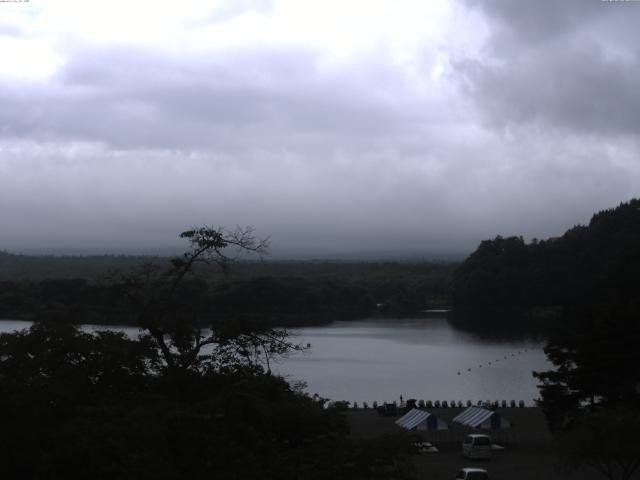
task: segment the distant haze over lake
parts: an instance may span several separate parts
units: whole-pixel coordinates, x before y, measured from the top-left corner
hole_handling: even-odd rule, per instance
[[[296,248],[286,249],[273,246],[270,250],[269,256],[265,257],[265,261],[285,261],[289,260],[298,261],[361,261],[365,262],[386,261],[412,262],[431,261],[441,261],[445,262],[462,260],[471,252],[449,252],[445,253],[424,251],[357,251],[313,251]],[[19,248],[8,252],[10,253],[34,256],[43,255],[66,256],[89,256],[112,255],[153,256],[169,257],[182,254],[185,250],[178,247],[150,248],[123,248],[119,249],[107,248],[78,248]]]

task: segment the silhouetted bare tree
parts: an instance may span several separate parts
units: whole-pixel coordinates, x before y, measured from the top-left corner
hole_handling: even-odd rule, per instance
[[[212,313],[206,311],[204,299],[207,287],[206,282],[198,276],[198,265],[215,266],[227,273],[232,263],[242,256],[253,255],[262,258],[268,252],[269,240],[256,238],[253,227],[230,230],[220,227],[202,226],[182,232],[179,237],[189,240],[189,249],[181,256],[172,258],[168,266],[149,263],[142,265],[133,273],[117,277],[114,285],[125,294],[136,315],[136,321],[158,348],[168,370],[186,370],[210,367],[221,362],[242,361],[256,366],[263,364],[270,373],[270,361],[274,355],[283,355],[292,350],[303,350],[299,346],[288,340],[287,330],[268,327],[265,323],[241,317],[206,324]]]

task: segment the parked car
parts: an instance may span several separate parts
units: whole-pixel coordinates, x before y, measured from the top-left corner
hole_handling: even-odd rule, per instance
[[[464,468],[459,471],[456,477],[456,480],[488,480],[488,473],[486,470],[477,468]]]
[[[471,459],[491,459],[492,454],[491,439],[489,435],[481,434],[470,434],[464,439],[462,447],[464,456]]]

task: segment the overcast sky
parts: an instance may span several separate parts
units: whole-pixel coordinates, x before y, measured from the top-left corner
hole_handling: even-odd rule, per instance
[[[269,1],[100,1],[32,0],[26,3],[0,2],[0,249],[15,251],[111,251],[178,246],[177,233],[193,225],[254,225],[259,235],[271,235],[274,254],[313,256],[364,253],[422,254],[470,252],[481,240],[501,234],[543,238],[560,234],[573,225],[587,222],[593,212],[640,195],[640,2],[604,2],[599,0],[527,1],[326,1],[279,0]]]

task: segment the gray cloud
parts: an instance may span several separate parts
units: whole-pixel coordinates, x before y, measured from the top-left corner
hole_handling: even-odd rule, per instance
[[[512,123],[536,123],[550,127],[598,135],[637,134],[640,127],[640,94],[635,84],[640,77],[639,54],[640,34],[636,27],[640,17],[640,9],[637,5],[579,1],[555,2],[548,1],[519,3],[488,0],[480,3],[480,7],[487,17],[492,30],[484,56],[478,59],[468,59],[457,64],[457,72],[466,78],[469,92],[489,122],[502,128]]]
[[[604,9],[599,2],[526,2],[517,10],[512,2],[481,2],[477,8],[488,28],[487,42],[474,53],[447,50],[447,38],[439,46],[425,45],[421,55],[404,64],[383,47],[330,62],[320,47],[255,45],[179,52],[158,47],[87,43],[72,38],[60,43],[65,61],[53,77],[41,80],[3,78],[0,82],[0,212],[5,228],[0,231],[0,248],[23,249],[57,247],[118,249],[177,245],[176,233],[189,226],[204,223],[227,225],[253,224],[261,234],[272,236],[275,253],[298,252],[308,256],[336,253],[391,252],[445,253],[471,250],[480,240],[500,234],[542,237],[559,234],[576,223],[587,221],[591,213],[636,195],[640,188],[638,129],[639,95],[633,81],[639,77],[638,36],[630,26],[631,10]],[[246,13],[247,4],[235,11],[232,4],[205,17],[198,25],[223,23]],[[433,76],[436,56],[444,58],[442,77]]]
[[[503,65],[489,66],[477,61],[470,61],[459,66],[472,83],[472,94],[491,123],[503,127],[511,123],[537,123],[599,135],[622,134],[638,134],[640,130],[640,92],[636,86],[640,73],[640,65],[636,62],[608,59],[597,44],[563,51],[540,51],[523,53],[521,57],[511,59]]]
[[[510,48],[513,43],[520,47],[530,48],[535,45],[544,44],[548,45],[565,40],[573,41],[572,36],[576,30],[589,29],[598,18],[615,14],[615,11],[599,1],[569,0],[562,1],[544,0],[533,2],[515,2],[507,0],[482,0],[471,2],[465,2],[468,6],[479,8],[494,21],[491,44],[497,51]]]
[[[82,49],[71,58],[52,83],[0,87],[0,99],[5,107],[0,114],[1,134],[10,137],[99,141],[120,148],[168,148],[233,147],[279,141],[281,148],[294,148],[303,136],[307,144],[322,135],[318,143],[326,144],[326,135],[332,136],[341,144],[401,132],[417,118],[422,123],[426,116],[418,111],[425,102],[403,95],[401,83],[385,64],[361,64],[351,71],[323,72],[318,69],[318,53],[311,50],[265,51],[245,50],[221,52],[208,57],[178,58],[148,50],[104,49]],[[398,92],[384,97],[385,90]]]

